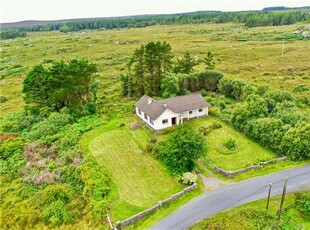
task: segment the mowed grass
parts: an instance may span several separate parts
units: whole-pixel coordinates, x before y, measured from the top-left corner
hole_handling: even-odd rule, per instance
[[[111,211],[114,218],[120,220],[135,214],[139,211],[154,205],[159,201],[167,198],[184,188],[183,186],[170,176],[165,168],[148,153],[143,150],[150,138],[150,132],[144,127],[136,131],[132,131],[127,125],[119,127],[122,122],[119,120],[113,120],[113,121],[87,134],[81,141],[83,146],[88,148],[91,154],[93,154],[101,165],[105,168],[112,178],[118,192],[118,199],[112,204]]]
[[[207,156],[212,159],[216,166],[226,170],[235,170],[243,168],[247,166],[252,165],[261,161],[272,159],[278,157],[276,154],[269,150],[264,148],[258,144],[254,142],[239,132],[232,127],[222,122],[218,119],[209,115],[208,117],[190,121],[190,125],[194,127],[197,131],[201,127],[207,127],[211,125],[216,122],[220,123],[222,126],[221,128],[212,130],[205,138],[207,147]],[[230,151],[226,149],[225,144],[229,139],[234,139],[236,144],[237,150],[235,151]]]

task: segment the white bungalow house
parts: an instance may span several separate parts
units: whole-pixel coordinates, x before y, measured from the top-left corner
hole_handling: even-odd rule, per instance
[[[136,115],[153,130],[159,130],[176,125],[183,123],[184,119],[188,120],[205,116],[208,116],[208,107],[210,106],[205,100],[200,93],[196,94],[193,94],[160,100],[155,100],[150,97],[145,95],[140,98],[135,105],[136,109]]]

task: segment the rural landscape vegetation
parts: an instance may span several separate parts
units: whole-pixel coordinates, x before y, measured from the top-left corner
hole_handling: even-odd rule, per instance
[[[197,187],[169,204],[124,228],[131,229],[147,229],[187,202],[211,189],[204,185],[202,178],[215,177],[224,184],[230,184],[274,172],[308,164],[310,159],[310,8],[288,9],[275,7],[253,12],[199,12],[173,15],[143,16],[63,22],[35,25],[5,25],[1,28],[0,95],[1,108],[0,161],[1,195],[1,229],[110,229],[107,213],[115,226],[124,220],[168,198],[195,183]],[[272,197],[269,212],[265,212],[265,200],[256,201],[215,215],[194,225],[189,229],[241,229],[281,229],[310,228],[310,192],[308,187],[301,191],[287,195],[284,213],[279,222],[276,215],[281,197]],[[155,132],[147,128],[135,115],[134,104],[145,94],[158,99],[190,94],[199,91],[210,105],[208,117],[189,121],[182,125]],[[230,177],[217,173],[215,167],[229,172],[271,161],[270,165]],[[288,157],[277,163],[275,159]]]

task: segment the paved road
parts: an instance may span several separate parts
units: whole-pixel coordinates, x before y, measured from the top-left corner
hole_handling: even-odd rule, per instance
[[[305,166],[283,171],[252,179],[239,183],[219,188],[203,195],[186,204],[164,219],[152,227],[151,230],[178,230],[185,229],[198,221],[230,208],[238,206],[266,197],[268,193],[269,183],[273,183],[271,195],[277,195],[282,193],[283,186],[285,177],[288,177],[287,191],[293,191],[310,185],[310,165]]]

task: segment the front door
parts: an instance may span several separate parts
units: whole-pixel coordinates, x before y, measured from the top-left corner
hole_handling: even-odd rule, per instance
[[[172,125],[176,125],[176,119],[178,118],[174,117],[172,119]]]

